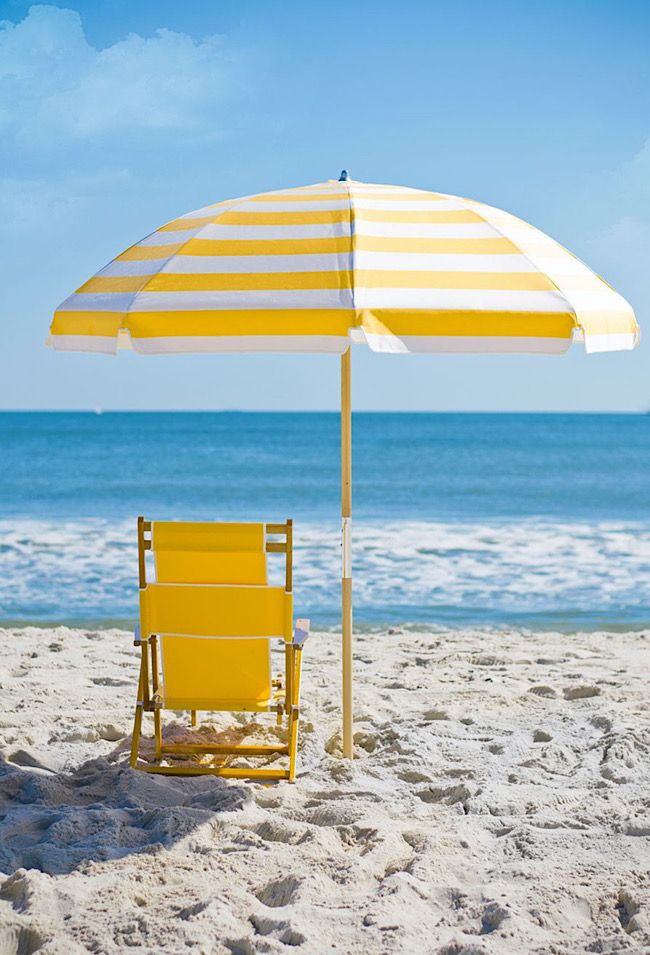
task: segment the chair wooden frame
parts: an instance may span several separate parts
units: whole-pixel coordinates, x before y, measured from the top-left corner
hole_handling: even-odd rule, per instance
[[[139,646],[141,651],[138,691],[133,729],[130,764],[134,770],[178,776],[212,775],[232,778],[293,781],[295,777],[299,715],[299,702],[302,662],[302,650],[309,631],[309,620],[298,620],[291,642],[285,641],[285,675],[277,674],[272,683],[274,701],[268,709],[276,714],[276,723],[280,726],[287,720],[287,744],[255,746],[216,744],[164,744],[162,732],[162,701],[160,690],[158,634],[141,635],[139,625],[136,629],[134,646]],[[262,757],[280,753],[289,757],[289,768],[244,768],[225,766],[195,765],[163,766],[159,763],[165,756],[198,755]],[[292,593],[293,530],[292,519],[282,523],[265,523],[265,552],[285,555],[285,592]],[[139,586],[141,590],[147,587],[146,566],[146,552],[152,549],[152,521],[138,516],[137,529],[138,543]],[[153,714],[156,763],[138,763],[139,758],[143,713]],[[191,709],[191,726],[198,726],[197,712]]]

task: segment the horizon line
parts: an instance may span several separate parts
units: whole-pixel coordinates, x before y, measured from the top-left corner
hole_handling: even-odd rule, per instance
[[[98,407],[90,408],[0,408],[0,414],[86,414],[100,416],[106,414],[303,414],[329,414],[340,415],[340,409],[293,409],[289,408],[269,409],[220,408],[214,409],[197,408],[193,409],[162,408],[156,409],[142,409],[136,408],[118,409]],[[477,409],[353,409],[352,414],[386,414],[459,415],[604,415],[650,415],[650,406],[648,409],[628,410],[529,409],[525,410],[501,409],[485,410]]]

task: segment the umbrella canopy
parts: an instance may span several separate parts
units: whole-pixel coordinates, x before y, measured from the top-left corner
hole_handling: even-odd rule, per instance
[[[574,256],[539,230],[506,212],[470,199],[407,188],[359,183],[346,179],[226,201],[201,208],[171,221],[122,253],[69,297],[55,313],[49,342],[54,348],[114,353],[122,339],[141,353],[247,351],[345,352],[352,336],[380,352],[564,352],[575,338],[583,338],[588,352],[632,348],[639,334],[633,311],[626,301]]]
[[[328,352],[341,354],[342,586],[343,755],[352,757],[352,646],[350,341],[364,342],[377,352],[564,353],[573,340],[583,340],[588,352],[632,349],[640,334],[631,306],[590,269],[544,233],[506,212],[470,199],[408,188],[353,182],[344,171],[338,181],[255,195],[206,206],[171,221],[125,251],[71,295],[55,312],[47,342],[56,349],[114,353],[121,343],[143,353],[266,351],[273,352]]]

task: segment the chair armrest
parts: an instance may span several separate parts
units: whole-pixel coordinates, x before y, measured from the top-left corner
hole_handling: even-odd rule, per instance
[[[296,625],[294,629],[293,642],[293,647],[302,647],[302,646],[310,635],[310,619],[302,618],[296,621]]]

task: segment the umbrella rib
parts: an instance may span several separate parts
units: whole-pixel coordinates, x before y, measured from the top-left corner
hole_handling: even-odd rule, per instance
[[[545,270],[541,269],[530,255],[524,251],[516,240],[510,239],[517,248],[519,253],[531,266],[536,272],[546,276],[567,305],[574,318],[574,328],[581,328],[577,316],[577,310],[567,293],[560,288],[552,276]],[[491,209],[486,204],[478,201],[463,199],[463,201],[468,203],[471,207],[479,207],[479,211],[485,222],[499,234],[503,238],[508,239],[509,237],[501,229],[498,224],[492,221],[484,211]],[[568,252],[566,249],[549,236],[548,238],[554,243],[560,247],[563,251]],[[513,216],[511,217],[517,221],[527,225],[524,221]]]
[[[356,290],[356,221],[354,204],[354,200],[349,180],[346,180],[343,184],[347,192],[350,232],[350,291],[352,302],[352,307],[355,317],[355,321],[357,321]]]
[[[226,207],[221,209],[215,218],[203,226],[192,236],[185,240],[175,252],[161,260],[157,267],[152,265],[152,272],[143,277],[142,286],[132,293],[128,306],[124,309],[123,316],[120,326],[120,330],[126,329],[125,323],[128,316],[132,311],[137,297],[141,292],[146,291],[147,286],[152,279],[159,275],[172,258],[182,252],[188,243],[199,236],[205,227],[212,224],[224,213],[235,207],[241,202],[248,200],[251,197],[240,197]],[[160,232],[167,224],[178,220],[172,219],[166,223],[149,233],[129,248],[140,245],[146,239]],[[123,253],[108,261],[104,269],[118,261]],[[192,217],[189,213],[187,218]]]
[[[204,230],[218,222],[219,218],[225,213],[237,208],[241,204],[249,200],[259,194],[253,194],[253,196],[240,197],[224,206],[222,206],[216,216],[202,226],[191,236],[185,239],[177,250],[171,255],[164,259],[159,267],[152,274],[147,276],[143,286],[134,294],[128,309],[125,314],[130,312],[137,296],[142,292],[146,291],[148,285],[151,280],[161,273],[170,260],[176,256],[181,255],[188,244],[201,236]],[[186,217],[190,218],[191,214]]]

